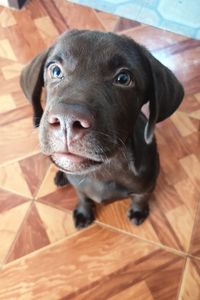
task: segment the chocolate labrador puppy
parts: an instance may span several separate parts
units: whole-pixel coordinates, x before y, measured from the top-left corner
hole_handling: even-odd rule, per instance
[[[42,152],[51,158],[59,170],[55,178],[55,183],[59,186],[71,183],[76,189],[79,199],[79,203],[73,213],[76,228],[86,227],[95,220],[95,202],[100,203],[116,199],[131,198],[132,202],[128,214],[129,219],[137,225],[141,224],[149,214],[148,201],[154,189],[159,170],[159,160],[154,133],[155,124],[170,116],[177,108],[182,101],[184,93],[181,85],[172,72],[152,56],[145,48],[126,36],[120,36],[110,33],[82,30],[75,30],[62,34],[52,46],[34,58],[24,69],[21,76],[21,86],[26,96],[32,103],[34,114],[34,125],[39,127],[39,136]],[[142,106],[149,101],[149,116],[147,119],[141,111]],[[45,105],[44,112],[41,103],[41,93],[43,86],[45,93]]]

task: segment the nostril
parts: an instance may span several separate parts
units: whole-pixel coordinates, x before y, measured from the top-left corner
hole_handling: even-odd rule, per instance
[[[49,119],[49,124],[56,127],[56,126],[60,126],[60,121],[58,117],[54,116],[51,116],[50,114]]]
[[[90,123],[86,120],[81,120],[79,121],[75,121],[73,124],[73,128],[76,129],[85,129],[90,128]]]
[[[76,129],[82,129],[83,127],[79,121],[75,121],[73,124],[73,128]]]

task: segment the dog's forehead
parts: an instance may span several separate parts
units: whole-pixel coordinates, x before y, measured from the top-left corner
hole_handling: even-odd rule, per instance
[[[94,67],[103,64],[111,63],[115,67],[119,67],[116,65],[125,65],[128,63],[129,59],[128,51],[131,47],[128,40],[124,38],[111,33],[107,33],[91,31],[75,31],[73,32],[65,33],[58,39],[54,47],[53,54],[58,55],[75,63],[91,63],[95,61]]]
[[[77,31],[79,32],[74,32],[62,35],[59,40],[59,44],[60,43],[62,47],[67,48],[73,53],[78,53],[80,54],[85,51],[92,52],[108,51],[111,50],[109,51],[117,50],[116,48],[117,44],[123,44],[123,38],[117,36],[117,35],[107,32],[108,33],[103,32],[93,31]]]

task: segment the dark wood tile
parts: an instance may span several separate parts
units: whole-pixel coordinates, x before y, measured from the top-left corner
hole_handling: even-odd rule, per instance
[[[118,32],[134,28],[135,27],[142,25],[138,22],[123,18],[119,18],[119,19],[116,25],[115,26],[113,31],[116,32]]]
[[[20,161],[19,163],[23,173],[25,179],[28,184],[29,188],[32,193],[33,197],[34,196],[36,195],[43,180],[50,165],[50,159],[41,154],[37,154],[33,156],[32,156]]]
[[[55,191],[42,197],[38,198],[37,202],[38,201],[44,203],[59,209],[70,210],[70,211],[74,209],[77,203],[77,197],[76,193],[74,189],[71,185],[61,188],[59,188]]]
[[[8,211],[13,208],[17,206],[26,202],[28,200],[25,197],[18,195],[2,189],[0,189],[0,213],[2,213]]]
[[[7,258],[6,262],[9,262],[28,254],[49,244],[50,242],[46,232],[46,230],[38,213],[34,205],[35,204],[32,204],[31,208],[23,223],[23,225],[20,231],[19,232],[17,237]]]

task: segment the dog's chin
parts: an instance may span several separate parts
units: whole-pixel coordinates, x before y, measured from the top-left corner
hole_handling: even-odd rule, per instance
[[[103,161],[98,160],[94,160],[84,157],[70,153],[53,153],[50,157],[53,163],[62,171],[68,174],[73,174],[80,175],[94,170],[100,166],[103,162]]]

